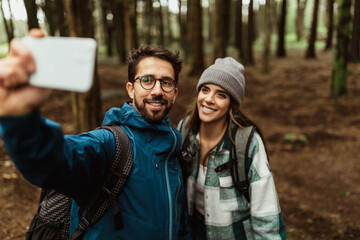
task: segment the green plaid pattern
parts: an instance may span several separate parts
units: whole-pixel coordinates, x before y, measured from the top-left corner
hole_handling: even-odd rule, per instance
[[[229,161],[231,144],[230,140],[227,134],[224,137],[223,141],[209,153],[209,160],[207,168],[204,193],[205,209],[205,220],[207,239],[219,240],[242,239],[282,240],[287,238],[278,198],[273,178],[267,158],[263,143],[258,133],[255,134],[251,141],[248,160],[250,165],[248,176],[250,183],[250,203],[247,202],[246,198],[237,191],[233,185],[231,175],[229,169],[218,173],[214,170],[218,166]],[[193,214],[194,203],[196,191],[196,181],[199,169],[198,164],[194,164],[187,182],[187,193],[190,215]],[[193,156],[193,162],[199,163],[199,148],[200,150],[198,135],[190,134],[189,139],[190,145],[186,148]]]

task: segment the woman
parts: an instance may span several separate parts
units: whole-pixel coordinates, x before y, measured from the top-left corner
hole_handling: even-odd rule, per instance
[[[183,163],[188,163],[184,169],[184,175],[187,179],[187,195],[189,207],[189,212],[192,217],[192,234],[193,240],[202,239],[286,239],[285,229],[272,174],[270,169],[260,128],[240,111],[240,105],[243,99],[245,91],[244,67],[232,58],[228,57],[218,60],[203,72],[197,85],[198,96],[190,107],[186,118],[179,123],[178,127],[183,137]],[[234,185],[231,173],[231,167],[218,172],[218,166],[228,163],[231,155],[231,148],[240,144],[235,142],[235,135],[238,130],[248,126],[253,126],[257,129],[250,139],[248,157],[249,169],[247,173],[249,184],[248,194],[241,193]]]

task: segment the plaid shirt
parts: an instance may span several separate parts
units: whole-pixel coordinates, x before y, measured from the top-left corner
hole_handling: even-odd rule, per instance
[[[255,132],[254,136],[251,141],[248,159],[250,165],[248,175],[250,183],[249,191],[250,203],[234,188],[230,171],[215,172],[215,168],[220,165],[229,161],[231,142],[227,133],[225,135],[222,142],[209,153],[209,159],[207,168],[204,193],[206,234],[208,239],[220,240],[231,239],[256,239],[281,240],[286,239],[286,233],[278,198],[274,182],[263,143],[259,134]],[[190,175],[187,181],[187,195],[190,216],[193,214],[197,177],[199,168],[199,164],[194,164],[191,169]],[[190,134],[187,150],[192,153],[194,162],[199,163],[200,148],[199,141],[199,135]]]

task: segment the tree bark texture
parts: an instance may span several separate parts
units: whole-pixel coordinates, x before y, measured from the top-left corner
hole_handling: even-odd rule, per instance
[[[280,57],[284,57],[286,56],[285,45],[285,26],[286,22],[287,6],[287,0],[283,0],[282,3],[281,10],[281,14],[280,19],[278,25],[278,39],[277,52],[277,56]]]
[[[74,128],[76,133],[87,131],[94,129],[100,125],[102,116],[101,111],[100,86],[99,80],[97,74],[97,66],[95,62],[95,67],[93,85],[87,93],[72,93],[73,98],[72,100],[74,120]],[[92,8],[90,1],[78,0],[65,0],[64,2],[68,20],[69,22],[69,32],[71,37],[83,37],[94,38],[94,29],[92,13]]]
[[[27,15],[28,30],[35,28],[39,28],[39,25],[37,17],[37,6],[35,0],[24,0],[24,4],[26,9]]]
[[[303,36],[304,24],[304,17],[305,9],[307,1],[308,0],[297,0],[297,7],[296,24],[296,30],[297,40],[299,41],[301,40]]]
[[[192,59],[191,64],[191,69],[189,74],[194,76],[199,75],[203,72],[204,68],[204,58],[203,47],[202,24],[202,11],[201,0],[192,0],[189,5],[190,15],[189,14],[191,25],[190,24],[191,46]]]
[[[113,43],[112,41],[115,18],[115,14],[112,10],[111,6],[115,0],[100,0],[101,16],[101,21],[103,26],[104,38],[104,43],[105,41],[107,51],[106,52],[108,57],[114,56],[113,55]],[[110,15],[111,13],[114,17],[112,19],[108,19],[108,15]]]
[[[243,27],[242,18],[242,0],[238,0],[237,4],[236,13],[235,36],[235,42],[239,52],[239,57],[240,59],[244,59],[243,44],[242,38],[243,36],[242,31]]]
[[[254,65],[253,49],[254,35],[254,21],[253,0],[250,0],[249,4],[248,15],[248,26],[247,31],[248,29],[247,39],[246,55],[247,54],[246,60],[244,63],[244,64],[249,65]]]
[[[332,72],[331,81],[331,93],[330,93],[332,97],[339,97],[347,94],[347,72],[348,52],[348,48],[351,30],[351,0],[338,0],[338,10],[339,8],[338,16],[336,32],[337,32],[336,37],[335,56],[334,56]]]
[[[358,0],[356,1],[355,2],[354,11],[353,24],[352,22],[353,27],[352,32],[350,55],[350,60],[353,62],[359,62],[360,58],[360,1]]]
[[[124,0],[125,20],[125,25],[127,40],[127,45],[130,50],[138,48],[137,25],[136,17],[137,13],[137,0]]]
[[[165,43],[165,39],[164,41],[165,36],[164,32],[165,26],[164,28],[163,12],[163,8],[161,4],[161,2],[162,1],[158,0],[159,6],[158,11],[159,11],[158,15],[159,25],[159,43],[160,45],[164,45]]]
[[[212,21],[213,29],[212,34],[213,50],[213,62],[214,62],[216,58],[222,58],[226,56],[227,38],[228,40],[229,32],[229,24],[228,19],[230,3],[229,0],[215,0],[215,8],[214,6],[212,17],[213,15],[213,23]]]
[[[146,28],[147,32],[146,33],[146,43],[149,44],[152,42],[151,29],[153,25],[152,16],[153,18],[153,11],[152,0],[146,0],[145,5],[146,3],[146,11],[145,16],[147,25]]]
[[[3,2],[0,0],[0,8],[6,33],[7,35],[8,43],[9,45],[11,41],[14,37],[14,28],[12,20],[12,17],[11,17],[10,18],[8,21],[5,17],[4,11],[2,6]],[[9,6],[10,14],[10,16],[13,16],[12,15],[11,12],[10,3],[8,2]]]
[[[56,17],[56,15],[54,14],[57,10],[55,4],[55,2],[50,0],[46,0],[43,2],[45,3],[41,5],[41,9],[42,9],[45,15],[47,22],[49,33],[50,36],[55,36],[57,28]]]
[[[115,36],[115,40],[117,52],[119,63],[125,63],[127,54],[126,53],[126,43],[125,39],[126,39],[125,33],[126,33],[125,21],[124,16],[125,16],[124,7],[124,1],[122,0],[111,0],[111,8],[113,15],[113,28]]]
[[[272,0],[266,0],[264,15],[265,31],[264,48],[263,53],[263,57],[262,72],[265,73],[269,73],[270,71],[269,61],[270,53],[271,32],[271,26],[272,28],[271,19],[271,8]]]
[[[334,25],[334,19],[333,21],[334,15],[334,0],[327,0],[327,36],[326,41],[325,50],[330,50],[332,46],[333,35]]]
[[[308,41],[308,46],[305,57],[308,58],[316,58],[315,48],[315,44],[317,35],[317,31],[318,15],[319,4],[319,0],[315,0],[314,3],[313,13],[312,20],[310,35]]]

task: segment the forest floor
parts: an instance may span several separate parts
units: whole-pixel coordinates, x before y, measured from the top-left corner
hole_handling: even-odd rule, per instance
[[[286,58],[271,60],[271,74],[265,75],[260,72],[260,59],[256,57],[257,65],[253,67],[247,67],[245,71],[246,85],[246,95],[243,105],[243,110],[250,114],[262,126],[268,146],[268,153],[278,192],[287,232],[288,240],[304,239],[308,240],[351,239],[360,239],[360,69],[360,65],[350,64],[348,82],[349,95],[336,100],[329,97],[332,60],[332,54],[328,52],[318,52],[315,60],[304,59],[303,51],[289,51]],[[0,240],[24,239],[24,235],[36,209],[39,195],[39,189],[26,182],[15,169],[0,140]],[[112,106],[121,106],[128,97],[124,90],[127,75],[126,66],[119,66],[108,61],[99,63],[99,74],[102,88],[103,110],[105,111]],[[42,109],[44,115],[60,123],[65,133],[73,132],[70,95],[66,92],[55,91],[50,100]],[[178,100],[169,115],[175,126],[183,115],[187,105],[195,95],[196,78],[186,76],[189,70],[186,66],[181,75]],[[287,136],[295,137],[295,141],[286,142]]]

